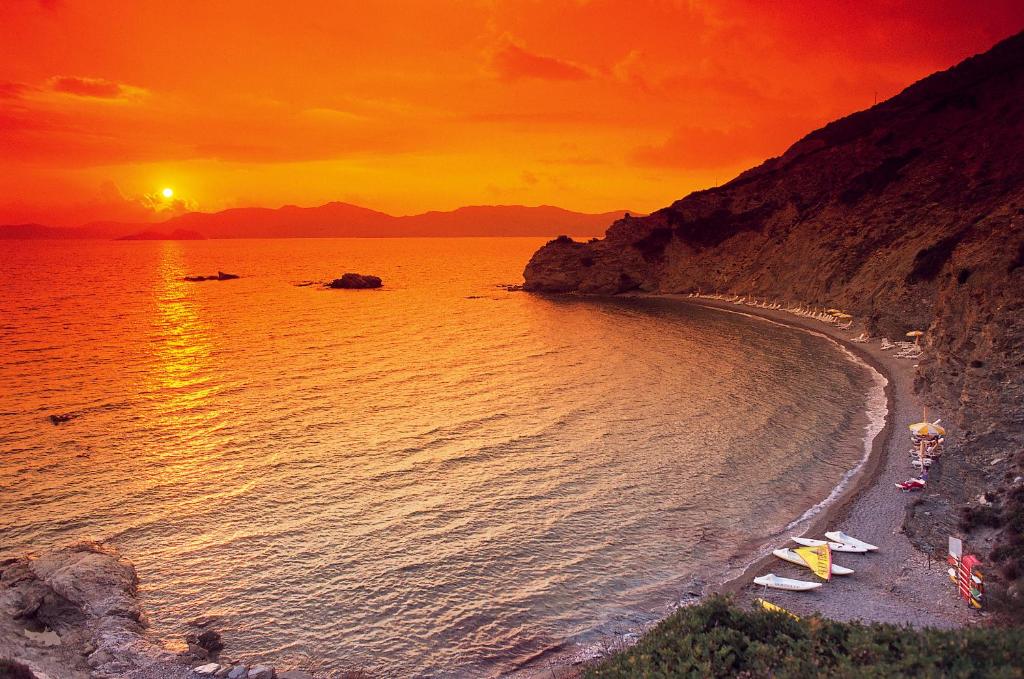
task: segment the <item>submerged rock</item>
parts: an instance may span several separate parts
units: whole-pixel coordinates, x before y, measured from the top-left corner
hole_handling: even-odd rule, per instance
[[[327,287],[337,289],[361,289],[378,288],[382,286],[382,279],[376,276],[353,273],[346,273],[340,278],[334,280],[327,284]]]
[[[66,414],[52,414],[48,416],[48,418],[52,424],[57,425],[67,422],[74,419],[74,415],[65,413]]]

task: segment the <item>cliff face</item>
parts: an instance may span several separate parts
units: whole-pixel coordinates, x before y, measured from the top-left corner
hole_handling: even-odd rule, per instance
[[[886,102],[834,122],[800,140],[783,155],[746,172],[724,186],[692,194],[645,218],[624,217],[610,226],[604,239],[579,244],[560,237],[537,251],[524,271],[526,290],[609,294],[633,290],[682,293],[698,290],[749,294],[764,298],[839,307],[865,321],[873,333],[900,339],[910,329],[925,329],[926,358],[920,362],[918,387],[952,427],[953,448],[933,474],[931,486],[939,491],[938,505],[961,508],[987,489],[994,504],[983,521],[1004,529],[994,556],[1009,582],[1024,574],[1024,488],[1019,478],[1024,457],[1024,32],[952,68],[922,80]],[[945,543],[945,532],[930,529],[923,511],[908,526],[924,544]],[[1010,588],[1008,600],[1020,602],[1019,589]]]

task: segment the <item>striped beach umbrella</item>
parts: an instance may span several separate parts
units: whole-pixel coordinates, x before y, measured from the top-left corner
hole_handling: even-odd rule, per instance
[[[922,422],[909,425],[910,430],[915,436],[926,438],[933,438],[939,436],[945,436],[945,429],[938,425],[927,422]]]

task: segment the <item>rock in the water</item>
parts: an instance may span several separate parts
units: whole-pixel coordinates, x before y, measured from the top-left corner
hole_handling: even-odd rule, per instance
[[[378,288],[382,286],[382,279],[376,276],[370,275],[363,275],[355,273],[345,273],[341,278],[333,280],[326,287],[338,289],[361,289]]]
[[[57,425],[68,422],[75,417],[71,414],[53,414],[48,416],[52,424]]]
[[[265,665],[258,665],[251,668],[248,673],[248,679],[275,679],[276,675],[273,667]]]
[[[189,650],[201,657],[206,657],[206,655],[214,655],[225,647],[221,637],[220,633],[214,630],[205,630],[200,633],[186,635],[185,640],[189,647]],[[197,650],[203,652],[197,653]]]
[[[188,282],[197,282],[218,280],[220,281],[238,279],[239,275],[232,274],[219,271],[216,275],[202,276],[186,276],[182,279]]]
[[[209,663],[193,668],[194,673],[201,676],[212,676],[222,668],[218,663]]]

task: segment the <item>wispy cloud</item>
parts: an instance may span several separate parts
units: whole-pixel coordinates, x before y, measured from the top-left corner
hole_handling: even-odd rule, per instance
[[[30,92],[33,88],[23,83],[7,81],[0,81],[0,99],[18,99],[22,97],[28,92]]]
[[[507,37],[491,55],[490,65],[498,77],[507,80],[515,80],[528,78],[561,81],[585,80],[591,77],[590,73],[582,67],[570,61],[530,52]]]
[[[100,78],[94,78],[74,76],[55,76],[49,80],[49,86],[52,91],[82,97],[105,99],[125,99],[135,97],[146,92],[144,89]]]

